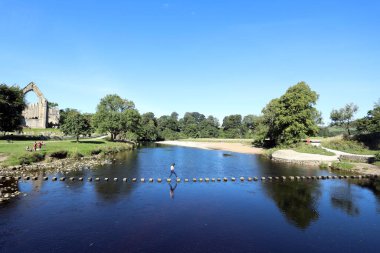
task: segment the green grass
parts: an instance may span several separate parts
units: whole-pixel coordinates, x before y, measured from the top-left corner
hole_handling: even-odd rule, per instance
[[[24,127],[23,132],[26,135],[40,136],[39,135],[49,136],[52,135],[59,136],[63,136],[63,134],[60,129],[52,128],[45,128],[47,129],[39,128],[35,128],[31,129],[25,128]]]
[[[356,141],[339,139],[331,139],[333,140],[322,141],[322,145],[327,148],[328,148],[345,152],[353,154],[372,155],[373,155],[379,152],[379,150],[370,150],[365,146],[363,144]]]
[[[375,165],[380,167],[380,161],[377,161],[373,163]]]
[[[347,170],[351,169],[355,166],[353,164],[346,162],[333,162],[332,164],[332,168],[336,169]]]
[[[290,149],[294,149],[292,150],[302,153],[316,154],[329,156],[333,156],[336,155],[332,152],[325,150],[320,147],[315,146],[302,143],[301,143],[296,146],[296,147]]]
[[[45,153],[48,157],[50,153],[62,151],[67,151],[69,157],[80,157],[80,155],[88,156],[92,154],[94,150],[100,150],[104,153],[111,153],[115,150],[131,149],[132,145],[127,143],[117,142],[110,142],[105,140],[99,139],[86,139],[78,143],[74,141],[64,140],[66,141],[44,141],[45,145],[43,146],[42,150],[34,152],[30,152],[25,150],[27,146],[32,147],[34,143],[33,141],[15,141],[11,143],[7,143],[6,141],[0,141],[0,153],[6,154],[7,158],[2,164],[6,166],[11,165],[15,165],[20,164],[20,158],[24,156],[29,156],[33,153]]]

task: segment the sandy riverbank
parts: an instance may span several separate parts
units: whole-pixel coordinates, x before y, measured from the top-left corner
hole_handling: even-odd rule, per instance
[[[189,147],[212,150],[222,150],[240,153],[251,154],[261,154],[265,151],[261,148],[258,148],[247,145],[240,143],[217,142],[202,142],[180,141],[161,141],[159,142],[155,142],[159,144],[172,145],[188,147]]]

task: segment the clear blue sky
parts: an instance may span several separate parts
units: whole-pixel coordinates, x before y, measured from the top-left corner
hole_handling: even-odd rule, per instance
[[[262,109],[270,100],[283,94],[288,87],[304,80],[320,95],[317,106],[327,123],[331,109],[353,102],[360,106],[358,117],[364,115],[380,97],[380,1],[316,0],[270,0],[266,1],[242,0],[136,1],[60,1],[0,0],[0,83],[18,84],[21,88],[33,80],[49,100],[58,103],[61,108],[71,107],[86,112],[95,112],[97,103],[107,94],[115,93],[134,102],[141,113],[152,111],[157,117],[177,110],[181,117],[188,111],[197,111],[206,115],[212,114],[221,120],[228,114],[260,114]]]

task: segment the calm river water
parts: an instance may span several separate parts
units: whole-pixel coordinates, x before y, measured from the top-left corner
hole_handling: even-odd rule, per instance
[[[380,252],[380,188],[377,181],[377,187],[364,181],[335,179],[331,180],[288,182],[246,182],[160,183],[103,182],[83,182],[19,181],[19,188],[24,194],[9,203],[0,205],[0,252],[309,252]],[[172,162],[176,162],[176,172],[180,178],[231,177],[301,175],[331,175],[328,171],[274,163],[259,156],[233,153],[224,151],[212,151],[180,147],[161,146],[143,148],[118,155],[113,163],[96,169],[72,173],[65,176],[134,178],[166,178],[169,174],[169,167]]]

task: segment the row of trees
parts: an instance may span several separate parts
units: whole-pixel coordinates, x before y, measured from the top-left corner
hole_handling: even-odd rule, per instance
[[[207,117],[199,112],[187,112],[182,119],[178,119],[178,113],[174,112],[169,115],[164,115],[158,118],[151,112],[140,115],[133,102],[122,98],[117,95],[107,95],[98,103],[96,114],[80,114],[80,112],[74,109],[69,109],[61,110],[60,124],[62,130],[65,134],[76,135],[78,140],[80,135],[86,135],[96,130],[103,133],[109,132],[112,140],[117,138],[135,141],[152,141],[166,139],[191,138],[216,138],[220,137],[229,138],[251,138],[259,117],[252,115],[247,115],[243,119],[241,115],[231,115],[224,118],[222,126],[220,126],[218,119],[211,115]]]
[[[96,128],[100,132],[107,132],[111,134],[111,139],[121,138],[136,141],[142,140],[151,141],[162,139],[195,138],[254,138],[256,143],[262,145],[268,144],[273,145],[295,143],[308,136],[316,135],[319,129],[318,125],[321,121],[321,114],[314,107],[319,95],[304,82],[300,82],[288,89],[284,95],[269,102],[262,112],[262,116],[248,115],[243,118],[240,114],[230,115],[224,118],[221,127],[216,117],[206,116],[198,112],[187,112],[180,120],[176,112],[156,118],[154,114],[150,112],[140,115],[132,101],[121,98],[117,95],[108,95],[102,99],[97,107],[96,113],[92,116],[89,125],[86,117],[82,117],[82,124],[77,123],[80,118],[77,111],[71,118],[63,114],[62,130],[68,134],[87,134],[88,130],[78,128],[85,126]]]
[[[274,145],[295,143],[309,136],[315,136],[320,129],[321,119],[321,114],[315,107],[319,95],[304,82],[299,82],[287,90],[281,97],[273,99],[264,107],[260,116],[250,115],[243,117],[237,114],[224,117],[222,124],[213,115],[207,116],[198,112],[187,112],[181,120],[176,112],[156,118],[152,112],[140,114],[132,101],[122,98],[117,95],[108,95],[101,99],[95,114],[83,114],[74,109],[61,110],[60,127],[65,134],[76,136],[78,141],[80,135],[89,135],[95,131],[110,134],[112,140],[117,138],[135,141],[153,141],[163,139],[194,138],[252,138],[258,145]],[[21,113],[25,106],[24,96],[18,87],[12,86],[0,85],[0,132],[18,130],[22,118]],[[330,115],[333,125],[345,126],[350,136],[350,129],[354,124],[359,132],[367,133],[380,132],[380,100],[372,110],[368,111],[367,116],[354,122],[353,117],[359,108],[351,103],[340,109],[334,109]]]

